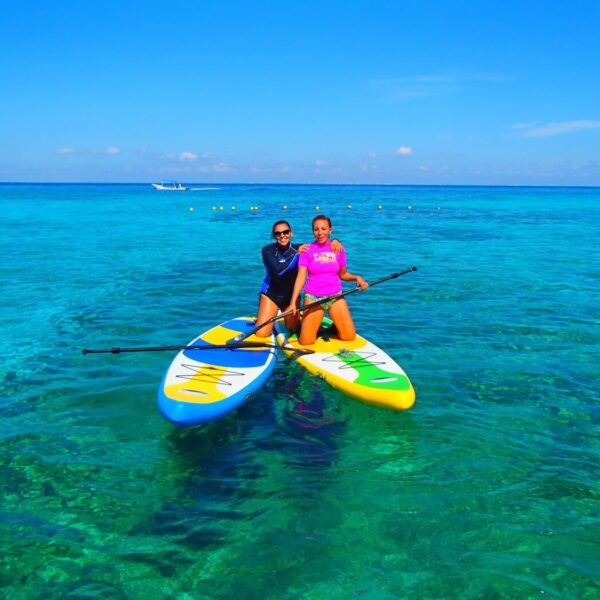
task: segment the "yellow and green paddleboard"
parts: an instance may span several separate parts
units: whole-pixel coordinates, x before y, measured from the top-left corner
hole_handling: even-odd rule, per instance
[[[408,377],[399,364],[380,348],[359,335],[351,342],[336,339],[334,334],[327,334],[327,327],[331,325],[331,321],[325,318],[318,337],[314,344],[305,346],[299,344],[296,334],[291,334],[281,321],[277,321],[275,325],[276,339],[284,353],[289,357],[294,359],[311,373],[325,379],[331,386],[349,396],[369,404],[396,410],[407,410],[415,403],[415,391]],[[313,350],[315,353],[303,354],[295,350]]]

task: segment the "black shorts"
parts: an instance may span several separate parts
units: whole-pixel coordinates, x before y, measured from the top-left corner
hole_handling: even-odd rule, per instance
[[[275,303],[280,310],[283,310],[289,306],[291,298],[289,298],[267,292],[259,292],[259,302],[260,300],[260,296],[263,295],[265,296]]]

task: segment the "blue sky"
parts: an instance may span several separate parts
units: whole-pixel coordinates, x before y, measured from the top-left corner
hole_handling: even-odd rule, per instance
[[[169,1],[3,0],[0,24],[0,61],[3,92],[0,96],[0,181],[146,182],[170,177],[185,182],[362,183],[405,184],[600,185],[600,1],[375,1]]]

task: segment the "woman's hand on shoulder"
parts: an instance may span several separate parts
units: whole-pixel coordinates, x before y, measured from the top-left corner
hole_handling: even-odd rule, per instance
[[[298,253],[303,253],[307,251],[309,247],[309,244],[300,244],[297,250]]]
[[[331,242],[331,248],[333,252],[337,254],[344,250],[344,248],[342,244],[339,240],[335,239],[334,238]]]

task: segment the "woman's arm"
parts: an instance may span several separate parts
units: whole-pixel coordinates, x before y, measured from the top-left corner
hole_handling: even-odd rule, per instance
[[[361,290],[365,289],[370,285],[359,275],[355,275],[347,271],[346,267],[342,267],[338,274],[340,278],[344,281],[356,281],[357,285]]]
[[[284,312],[295,310],[297,301],[306,281],[307,273],[307,267],[302,267],[302,266],[298,268],[298,273],[296,278],[292,295],[289,305]]]

